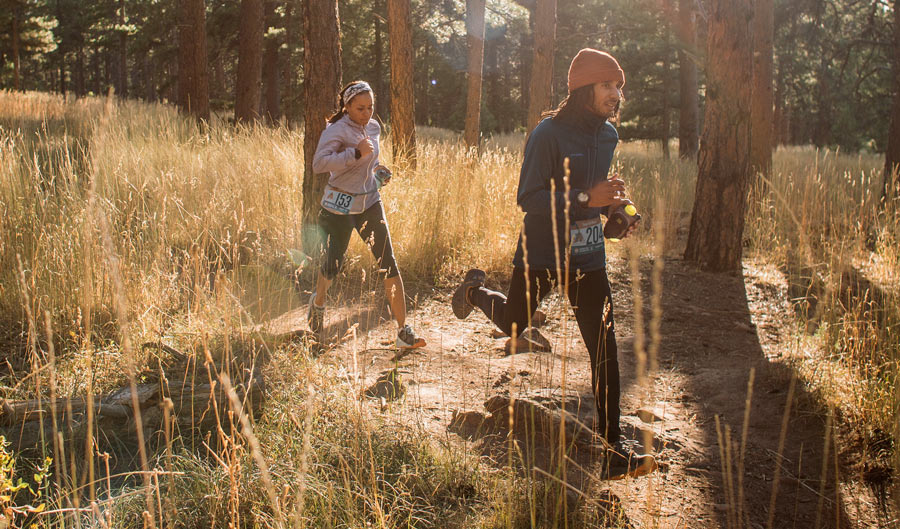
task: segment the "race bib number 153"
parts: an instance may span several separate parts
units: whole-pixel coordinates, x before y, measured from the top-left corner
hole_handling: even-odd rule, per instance
[[[345,215],[353,212],[354,199],[357,198],[352,195],[333,190],[334,189],[327,189],[323,197],[321,204],[325,208]]]

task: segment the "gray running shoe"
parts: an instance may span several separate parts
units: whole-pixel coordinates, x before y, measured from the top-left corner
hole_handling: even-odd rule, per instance
[[[407,324],[402,327],[398,332],[396,340],[396,346],[401,349],[414,349],[423,347],[427,344],[424,339],[417,336],[410,326]]]
[[[607,448],[605,455],[604,468],[606,479],[611,480],[623,479],[627,476],[634,477],[642,476],[657,470],[659,466],[654,456],[647,454],[640,454],[636,452],[637,442],[632,440],[621,440]]]
[[[464,280],[457,288],[452,297],[451,304],[454,314],[459,319],[464,319],[470,314],[474,307],[469,301],[468,296],[469,289],[483,287],[486,277],[485,271],[478,269],[470,269],[466,274]]]
[[[310,297],[308,307],[307,318],[309,329],[317,338],[320,336],[324,327],[325,307],[317,307],[314,302],[316,295],[314,290]]]

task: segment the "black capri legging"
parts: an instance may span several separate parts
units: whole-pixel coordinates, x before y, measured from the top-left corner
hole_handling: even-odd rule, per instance
[[[381,201],[378,201],[360,214],[342,215],[333,213],[323,208],[319,210],[318,221],[320,239],[323,243],[324,260],[322,264],[322,274],[329,279],[333,279],[340,271],[349,242],[351,233],[355,229],[370,248],[381,270],[385,270],[387,278],[399,276],[399,271],[395,260],[388,226]]]

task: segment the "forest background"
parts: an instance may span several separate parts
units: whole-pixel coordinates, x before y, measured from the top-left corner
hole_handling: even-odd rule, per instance
[[[796,317],[782,324],[786,363],[815,397],[812,414],[829,427],[820,444],[858,463],[847,477],[883,487],[900,466],[897,454],[900,353],[900,233],[896,164],[900,158],[900,20],[896,0],[765,0],[426,1],[148,1],[0,0],[0,113],[0,139],[0,336],[4,352],[2,422],[20,437],[12,452],[22,456],[16,475],[34,476],[33,491],[3,481],[0,506],[46,521],[33,505],[43,493],[56,520],[146,520],[283,525],[289,511],[298,525],[404,526],[384,514],[401,511],[421,527],[435,526],[451,511],[460,526],[566,526],[568,517],[555,510],[565,493],[542,481],[486,471],[462,452],[436,453],[428,443],[358,403],[356,381],[298,341],[265,343],[268,410],[249,431],[231,394],[214,439],[193,417],[174,438],[159,414],[126,425],[139,439],[120,440],[89,413],[93,396],[165,379],[184,357],[207,368],[213,388],[238,350],[259,352],[249,325],[291,311],[308,284],[303,227],[318,197],[307,161],[323,116],[332,113],[341,81],[368,79],[377,94],[376,117],[386,125],[384,156],[398,174],[385,196],[403,274],[423,297],[439,299],[473,262],[504,278],[511,246],[520,220],[512,198],[525,135],[543,111],[563,99],[569,59],[583,46],[608,50],[620,61],[627,78],[616,164],[647,220],[633,239],[609,253],[649,267],[679,256],[708,270],[739,274],[760,259],[788,284],[779,295]],[[354,243],[335,304],[365,303],[376,289],[364,248]],[[43,407],[59,398],[85,399],[62,432]],[[53,436],[29,447],[20,442],[36,414]],[[727,523],[740,527],[739,502],[730,496]],[[760,78],[770,98],[757,105]],[[764,120],[751,136],[750,117]],[[761,157],[749,152],[764,137]]]
[[[774,127],[776,144],[839,147],[845,151],[885,151],[894,89],[892,65],[896,57],[891,6],[886,0],[779,0],[774,2]],[[15,53],[14,32],[6,29],[0,37],[1,86],[81,95],[104,94],[113,86],[119,96],[152,101],[177,101],[178,65],[178,9],[174,1],[117,0],[86,2],[71,0],[4,0],[0,27],[11,29],[17,20],[19,42]],[[611,51],[627,73],[626,103],[619,131],[621,138],[662,140],[677,137],[682,86],[679,80],[680,64],[704,62],[707,12],[704,2],[665,0],[560,1],[556,14],[556,37],[553,55],[552,100],[557,103],[565,94],[565,75],[569,61],[580,48],[592,46]],[[412,2],[411,17],[416,123],[457,130],[464,129],[465,107],[459,101],[466,88],[467,50],[464,3],[449,1]],[[527,130],[526,117],[533,48],[535,2],[488,1],[486,15],[481,133]],[[300,3],[264,1],[265,18],[259,115],[296,124],[302,120],[304,109],[302,13]],[[343,72],[350,77],[369,80],[379,97],[378,117],[390,122],[390,76],[386,0],[342,2],[339,10]],[[225,114],[234,110],[241,28],[240,2],[207,1],[206,6],[210,107]],[[696,42],[679,37],[677,11],[689,10]],[[704,70],[701,66],[699,82],[693,88],[702,94]],[[20,62],[18,80],[14,79],[16,54]]]

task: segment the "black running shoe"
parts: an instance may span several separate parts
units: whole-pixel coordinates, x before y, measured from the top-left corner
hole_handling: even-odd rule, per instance
[[[637,442],[632,440],[620,441],[608,447],[605,453],[604,468],[606,479],[613,480],[623,479],[627,476],[634,477],[642,476],[657,470],[659,466],[654,456],[647,454],[640,454],[636,452]]]
[[[468,296],[469,289],[483,287],[486,277],[485,271],[478,269],[472,269],[467,272],[463,281],[457,288],[452,297],[451,303],[454,314],[458,319],[464,319],[470,314],[474,307],[469,301]]]

